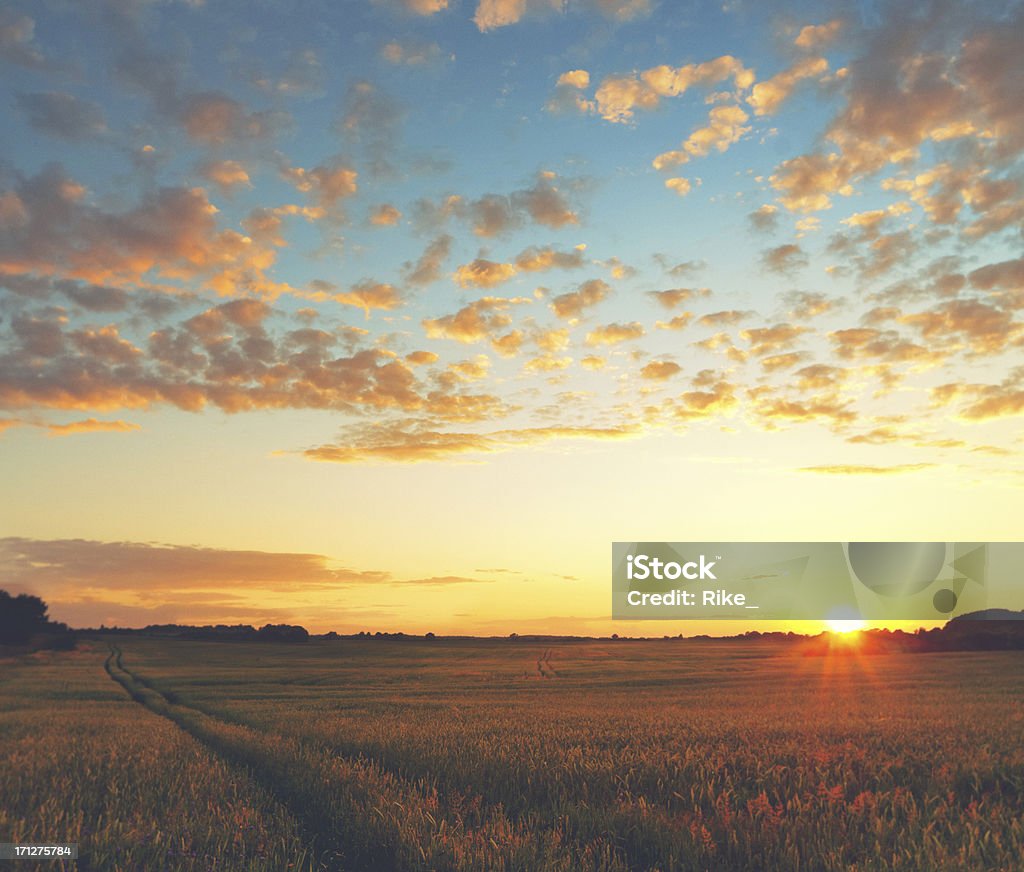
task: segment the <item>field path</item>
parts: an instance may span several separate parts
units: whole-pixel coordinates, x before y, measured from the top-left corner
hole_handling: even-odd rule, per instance
[[[152,712],[168,719],[199,742],[211,752],[231,766],[241,768],[266,790],[297,819],[313,853],[319,854],[324,869],[346,872],[394,868],[388,857],[354,858],[348,856],[339,833],[333,823],[312,811],[306,798],[283,785],[254,754],[246,752],[242,734],[256,732],[244,727],[228,724],[170,698],[123,665],[121,648],[112,645],[104,667],[111,679],[123,687],[133,700]]]

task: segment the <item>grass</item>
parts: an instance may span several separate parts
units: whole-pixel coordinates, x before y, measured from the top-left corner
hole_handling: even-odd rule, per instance
[[[22,659],[0,680],[0,747],[13,756],[0,767],[0,839],[77,839],[92,868],[271,868],[493,870],[858,869],[1015,870],[1024,851],[1024,659],[1020,652],[858,656],[855,647],[828,657],[803,657],[765,642],[570,642],[541,644],[527,640],[345,640],[294,646],[166,641],[118,637],[119,658],[106,649]]]

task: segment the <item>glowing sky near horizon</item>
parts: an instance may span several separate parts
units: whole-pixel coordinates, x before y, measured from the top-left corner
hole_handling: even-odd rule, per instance
[[[214,0],[39,0],[0,3],[0,60],[6,115],[0,138],[0,585],[45,596],[55,617],[78,625],[295,621],[314,629],[460,632],[673,633],[727,629],[690,622],[626,627],[609,619],[611,541],[1018,540],[1024,395],[1024,102],[1021,4],[668,2],[664,0],[356,0],[341,3]]]

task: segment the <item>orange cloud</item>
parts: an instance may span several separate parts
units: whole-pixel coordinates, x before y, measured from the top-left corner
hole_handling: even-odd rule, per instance
[[[48,424],[47,428],[52,436],[63,436],[87,432],[128,432],[141,429],[140,425],[119,420],[111,421],[103,421],[93,418],[62,424]]]
[[[601,279],[592,279],[581,284],[576,291],[565,293],[554,298],[551,302],[551,308],[559,318],[572,319],[579,318],[585,310],[596,305],[607,297],[611,290],[610,286]]]
[[[383,59],[392,64],[418,67],[436,63],[441,57],[441,50],[438,44],[425,42],[392,40],[382,46],[380,54]]]
[[[405,270],[406,281],[415,286],[421,286],[429,284],[437,280],[441,277],[443,266],[450,253],[453,239],[450,235],[443,234],[429,243],[420,258],[414,263],[406,263]]]
[[[815,50],[823,47],[834,41],[843,27],[843,21],[838,18],[820,25],[809,25],[802,27],[794,41],[794,45],[805,50]]]
[[[515,24],[527,15],[536,16],[564,12],[568,9],[561,0],[479,0],[473,19],[479,30],[485,32]],[[611,20],[626,21],[650,12],[650,0],[581,0],[580,6],[585,10],[596,12]]]
[[[754,80],[754,74],[745,68],[740,61],[728,54],[711,61],[677,67],[662,65],[634,74],[609,76],[602,81],[595,92],[596,112],[607,121],[621,123],[631,121],[636,110],[651,111],[659,106],[663,98],[680,96],[693,86],[707,86],[732,78],[737,89],[748,89]]]
[[[888,466],[858,465],[842,464],[801,467],[799,471],[833,475],[864,475],[871,476],[900,474],[934,468],[934,463],[917,463],[915,464],[903,464]]]
[[[755,84],[746,100],[757,116],[773,115],[802,80],[822,77],[829,69],[828,63],[823,57],[803,58],[786,70],[767,80]]]
[[[252,184],[248,171],[242,163],[234,160],[225,159],[205,163],[199,169],[200,174],[209,181],[217,186],[223,191],[229,193],[237,188],[244,187],[252,188]]]
[[[202,188],[164,188],[144,194],[138,205],[123,212],[108,212],[85,201],[86,190],[68,177],[60,166],[49,165],[33,178],[20,180],[13,189],[0,195],[0,210],[22,216],[0,238],[0,272],[63,276],[98,283],[113,281],[140,283],[151,272],[170,280],[202,279],[217,293],[244,290],[275,295],[284,289],[266,279],[266,271],[275,261],[274,250],[232,230],[217,230],[216,211]]]
[[[749,116],[739,106],[731,105],[715,106],[710,111],[707,125],[694,131],[682,144],[680,149],[659,154],[651,163],[656,170],[665,170],[687,162],[692,158],[705,156],[713,149],[724,152],[751,129],[744,125]],[[686,191],[690,190],[687,183]]]
[[[749,310],[725,310],[706,314],[700,317],[699,322],[703,326],[712,326],[733,325],[756,314]]]
[[[375,207],[371,212],[369,218],[370,224],[374,226],[394,226],[398,224],[402,217],[401,211],[396,207],[390,204],[382,204]]]
[[[267,138],[278,132],[286,124],[287,116],[279,112],[248,112],[242,104],[227,95],[217,92],[201,92],[187,95],[183,100],[179,112],[179,119],[184,129],[192,138],[209,145],[223,145],[230,142]]]
[[[369,317],[370,310],[392,310],[401,306],[403,301],[400,294],[396,288],[390,284],[367,281],[363,281],[351,287],[349,291],[334,295],[333,299],[341,303],[362,308],[366,317]]]
[[[682,371],[682,367],[673,361],[652,361],[644,366],[641,370],[640,374],[642,378],[650,380],[659,381],[668,379]]]
[[[535,446],[555,440],[578,439],[601,440],[616,440],[634,437],[639,431],[632,427],[615,427],[609,428],[561,426],[502,430],[486,433],[442,432],[407,426],[395,425],[386,427],[364,428],[352,431],[352,439],[345,444],[323,446],[305,451],[304,456],[311,460],[345,463],[388,462],[403,462],[407,463],[441,461],[465,455],[494,453],[517,447]]]
[[[761,356],[787,348],[803,334],[809,332],[810,328],[781,323],[770,327],[747,329],[740,331],[740,336],[751,344],[751,354]]]
[[[445,338],[465,343],[472,343],[488,340],[502,350],[509,350],[502,347],[503,338],[499,334],[508,328],[512,320],[508,312],[511,306],[531,303],[530,298],[508,298],[484,297],[469,304],[453,314],[435,319],[425,319],[422,323],[427,336],[433,338]]]
[[[505,263],[499,263],[481,258],[478,258],[472,262],[458,267],[454,276],[457,283],[463,288],[471,286],[489,288],[503,283],[516,275],[517,269],[513,264]]]
[[[808,265],[809,260],[799,245],[789,243],[762,251],[761,263],[765,269],[779,274],[788,275]]]
[[[645,332],[642,326],[637,321],[628,324],[614,323],[602,326],[588,333],[584,343],[589,346],[612,345],[639,338],[643,336]]]

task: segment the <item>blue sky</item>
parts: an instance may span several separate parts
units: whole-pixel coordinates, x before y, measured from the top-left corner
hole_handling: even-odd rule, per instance
[[[90,569],[101,544],[158,542],[211,554],[305,554],[363,575],[345,582],[345,599],[385,621],[477,630],[500,626],[506,609],[538,626],[604,627],[606,543],[616,539],[1010,538],[1021,501],[1019,416],[1024,409],[1024,287],[1020,3],[672,3],[655,0],[389,0],[319,4],[48,0],[0,6],[0,42],[6,121],[0,134],[0,459],[12,491],[6,559],[17,586],[46,593],[77,620],[219,619],[281,613],[280,590],[307,583],[308,563],[289,564],[290,577],[240,598],[213,575],[202,607],[169,600],[157,579],[126,596]],[[83,542],[81,583],[57,589],[33,570],[24,543]],[[287,609],[325,608],[333,593],[319,587]],[[545,596],[524,596],[514,577],[544,585]],[[679,493],[697,491],[702,504],[680,506]]]

